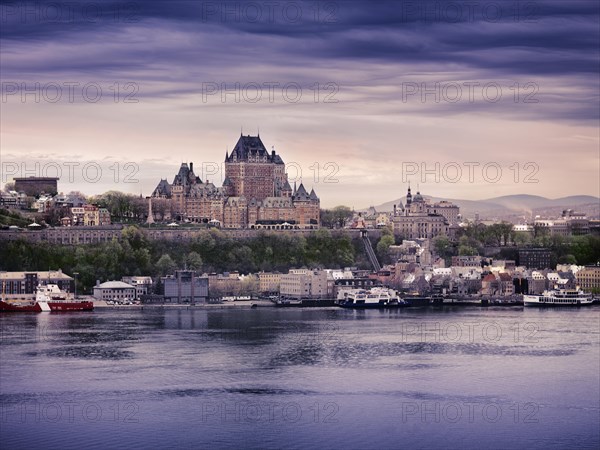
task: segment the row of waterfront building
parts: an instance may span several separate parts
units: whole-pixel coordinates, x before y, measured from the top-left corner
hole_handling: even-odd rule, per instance
[[[154,279],[148,276],[127,276],[120,280],[98,281],[91,293],[94,299],[120,303],[139,301],[150,303],[202,303],[225,298],[272,296],[290,299],[310,299],[315,300],[340,298],[346,290],[364,288],[383,284],[407,293],[426,295],[436,294],[453,296],[482,297],[508,297],[524,294],[541,294],[545,289],[558,288],[573,289],[577,287],[589,292],[600,292],[600,266],[559,265],[554,269],[535,270],[515,265],[513,261],[487,261],[481,266],[455,265],[447,268],[434,265],[423,265],[403,261],[384,267],[378,274],[352,268],[342,269],[291,269],[288,273],[266,272],[245,275],[237,273],[211,274],[201,274],[187,270],[178,270],[172,275]],[[37,272],[0,272],[2,298],[21,300],[34,300],[37,285],[57,284],[64,292],[76,294],[75,278],[58,270]]]

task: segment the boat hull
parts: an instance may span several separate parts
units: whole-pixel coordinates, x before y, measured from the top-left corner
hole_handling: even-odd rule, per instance
[[[408,308],[409,307],[426,307],[430,306],[431,303],[432,305],[432,299],[429,297],[418,297],[412,296],[414,297],[404,297],[403,299],[405,303],[407,303]]]
[[[275,307],[327,307],[336,306],[335,300],[329,299],[320,300],[308,299],[304,299],[300,300],[279,300],[275,302]]]
[[[89,301],[75,302],[54,302],[50,301],[48,304],[52,312],[71,311],[90,311],[94,309],[93,302]]]
[[[51,312],[83,311],[90,311],[94,309],[93,302],[88,301],[74,302],[63,302],[51,301],[47,303]],[[38,302],[31,304],[16,304],[3,301],[0,301],[0,312],[42,312],[42,308]]]
[[[348,309],[383,309],[396,308],[407,307],[408,305],[407,303],[394,301],[389,303],[388,302],[368,303],[357,303],[350,301],[342,301],[337,304],[341,307]]]
[[[565,307],[576,307],[589,306],[594,303],[587,301],[579,301],[571,303],[552,303],[548,302],[530,301],[523,301],[524,306],[533,307],[556,307],[560,308]]]
[[[37,303],[27,304],[16,304],[3,301],[0,301],[0,312],[42,312],[41,306]]]

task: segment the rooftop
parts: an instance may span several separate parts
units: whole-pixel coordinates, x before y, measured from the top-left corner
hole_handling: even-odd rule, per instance
[[[28,271],[6,272],[0,272],[0,279],[7,279],[24,278],[26,274],[36,273],[38,279],[58,279],[69,280],[73,279],[72,277],[59,270],[57,271]]]
[[[95,288],[108,289],[119,289],[130,288],[134,288],[134,286],[128,284],[120,281],[108,281],[95,286],[93,287]]]

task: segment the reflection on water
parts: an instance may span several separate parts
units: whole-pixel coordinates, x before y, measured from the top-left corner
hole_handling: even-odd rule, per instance
[[[114,310],[64,314],[7,314],[0,316],[0,426],[3,448],[175,448],[400,448],[597,448],[599,444],[600,360],[599,309],[541,310],[490,307],[428,310],[359,311],[316,309],[190,310],[184,309]]]

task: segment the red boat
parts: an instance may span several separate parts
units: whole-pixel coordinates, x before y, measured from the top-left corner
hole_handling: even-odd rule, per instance
[[[56,284],[38,285],[35,301],[8,301],[5,299],[0,300],[0,312],[41,312],[45,311],[49,312],[70,311],[89,311],[94,309],[93,302],[89,301],[77,301],[73,299],[68,299],[66,293],[60,290]]]

